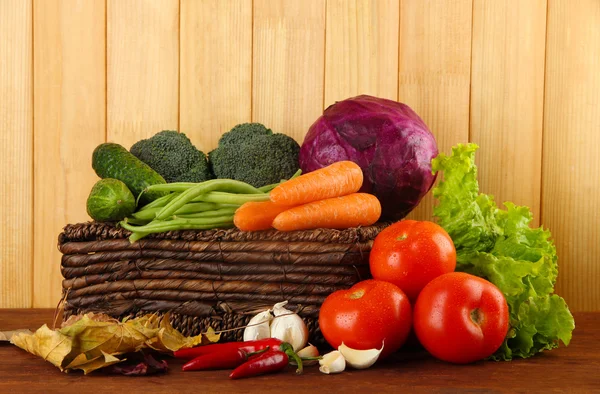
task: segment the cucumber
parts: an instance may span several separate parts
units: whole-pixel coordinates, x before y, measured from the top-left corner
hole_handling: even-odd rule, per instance
[[[88,215],[93,219],[97,221],[119,221],[130,215],[134,212],[136,205],[135,199],[132,193],[124,183],[116,179],[106,178],[98,181],[93,187],[87,200],[86,206]]]
[[[102,178],[113,178],[122,181],[130,190],[136,199],[147,186],[155,184],[165,184],[166,182],[163,177],[128,151],[121,145],[114,143],[103,143],[94,150],[92,158],[92,166],[98,176]],[[140,199],[142,205],[146,204],[169,193],[153,191],[151,192],[143,193]]]

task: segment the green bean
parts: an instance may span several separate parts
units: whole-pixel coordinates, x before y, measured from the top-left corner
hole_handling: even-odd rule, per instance
[[[167,221],[155,221],[147,225],[141,226],[132,226],[124,221],[120,222],[121,227],[125,228],[133,233],[129,241],[134,242],[152,233],[156,233],[172,231],[193,229],[198,230],[218,228],[225,228],[233,226],[233,215],[224,215],[219,217],[209,218],[181,219],[175,219]]]
[[[186,204],[178,210],[175,214],[188,214],[209,211],[217,210],[223,208],[227,208],[238,207],[240,206],[233,206],[224,204],[220,204],[208,202],[199,202],[195,203],[190,203]],[[142,211],[138,211],[131,216],[136,219],[147,220],[151,220],[155,219],[156,215],[162,208],[160,206],[155,208],[147,209]]]
[[[238,208],[225,208],[201,212],[185,214],[176,213],[173,218],[201,218],[216,217],[224,215],[233,215]]]
[[[257,189],[264,193],[268,193],[269,192],[282,183],[295,178],[301,175],[303,170],[299,169],[288,179],[284,179],[280,180],[280,182],[263,186]]]
[[[132,232],[132,233],[129,238],[131,244],[149,235],[149,233],[137,232]]]
[[[281,183],[273,183],[275,184],[271,184],[263,186],[258,188],[261,192],[266,193],[270,192],[272,190],[280,184]]]
[[[208,225],[193,224],[183,225],[170,225],[158,228],[154,228],[145,232],[134,232],[130,235],[129,239],[131,243],[133,243],[145,237],[150,234],[154,233],[158,233],[171,231],[188,230],[197,230],[224,229],[230,228],[234,227],[233,219]]]
[[[269,201],[269,195],[267,194],[255,195],[257,194],[238,194],[222,192],[216,192],[216,191],[199,195],[192,201],[195,202],[199,201],[238,205],[242,205],[247,202],[251,201],[256,202]]]
[[[259,195],[268,198],[268,195],[262,193],[255,188],[243,182],[226,179],[216,179],[201,183],[181,193],[166,205],[163,208],[157,215],[156,219],[163,220],[171,216],[184,205],[202,194],[217,190],[226,191],[236,193],[243,193],[250,188],[258,191]],[[229,203],[233,203],[228,201],[211,201],[209,202]]]
[[[178,192],[182,192],[186,190],[199,184],[200,183],[184,182],[174,182],[176,183],[157,184],[148,186],[143,190],[148,191],[159,191]]]
[[[234,193],[251,194],[264,194],[260,190],[247,183],[239,181],[227,179],[216,179],[198,183],[191,183],[185,182],[149,185],[145,189],[145,191],[167,191],[184,192],[204,184],[220,184],[219,188],[214,190],[220,190]],[[230,181],[225,183],[221,181]]]
[[[165,205],[174,198],[178,194],[174,193],[171,193],[157,199],[147,204],[139,209],[138,212],[158,207],[162,207]]]
[[[145,225],[152,221],[154,217],[154,215],[152,218],[148,219],[144,218],[128,217],[126,219],[127,223],[137,225]]]

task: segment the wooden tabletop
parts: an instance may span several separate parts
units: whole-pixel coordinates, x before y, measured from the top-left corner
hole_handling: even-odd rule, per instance
[[[360,371],[347,371],[338,375],[325,375],[320,373],[316,367],[306,367],[304,375],[295,376],[292,369],[278,374],[237,381],[228,380],[228,371],[181,373],[179,360],[169,360],[170,369],[167,374],[159,376],[133,377],[106,375],[95,373],[85,376],[79,373],[64,374],[50,364],[5,342],[0,342],[0,393],[57,392],[146,393],[206,392],[210,393],[249,392],[318,392],[330,394],[341,392],[367,392],[372,393],[391,392],[408,393],[423,392],[438,393],[461,392],[489,392],[493,393],[510,392],[600,392],[600,312],[575,314],[576,327],[571,345],[541,354],[533,358],[508,362],[480,362],[470,365],[454,365],[435,360],[422,352],[400,353],[388,362]],[[52,324],[53,310],[0,309],[0,331],[22,328],[36,329],[44,323]]]

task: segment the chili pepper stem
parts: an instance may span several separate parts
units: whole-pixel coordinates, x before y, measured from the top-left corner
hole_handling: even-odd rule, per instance
[[[299,357],[294,351],[291,345],[285,342],[280,345],[280,351],[283,351],[287,356],[295,361],[297,365],[296,374],[302,374],[303,372],[303,365],[302,358]]]

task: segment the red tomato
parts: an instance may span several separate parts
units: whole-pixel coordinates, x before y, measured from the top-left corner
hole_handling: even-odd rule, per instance
[[[493,354],[503,343],[509,327],[509,312],[506,300],[500,290],[489,281],[466,273],[455,272],[443,275],[431,281],[421,292],[415,305],[414,316],[414,329],[421,344],[436,358],[453,363],[468,363],[483,359]]]
[[[351,348],[360,350],[380,348],[384,342],[384,349],[381,354],[382,358],[396,351],[404,344],[411,327],[411,306],[405,294],[396,286],[390,283],[376,280],[367,280],[358,283],[348,290],[339,290],[328,296],[320,308],[319,323],[322,334],[330,345],[336,349],[343,343]]]
[[[456,253],[454,245],[450,237],[444,229],[435,223],[426,221],[403,220],[384,229],[375,239],[370,254],[370,268],[373,278],[389,282],[399,286],[413,303],[424,286],[433,279],[443,274],[454,271],[456,264]]]

